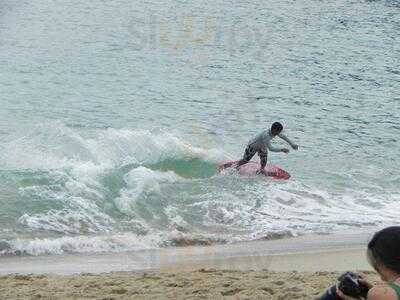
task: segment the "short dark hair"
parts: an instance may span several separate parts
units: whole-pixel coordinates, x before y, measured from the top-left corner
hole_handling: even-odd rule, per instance
[[[283,129],[283,125],[279,122],[274,122],[271,127],[271,131],[272,130],[282,131]]]
[[[400,226],[392,226],[384,229],[376,233],[371,240],[368,245],[369,254],[376,263],[381,264],[400,275]]]

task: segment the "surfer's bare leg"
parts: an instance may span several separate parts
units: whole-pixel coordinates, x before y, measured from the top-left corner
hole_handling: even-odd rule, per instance
[[[257,152],[250,146],[249,145],[246,149],[242,159],[237,163],[236,168],[237,169],[241,168],[239,167],[249,162],[255,154]]]
[[[268,175],[266,171],[265,170],[266,164],[267,166],[268,153],[266,152],[259,152],[260,162],[260,168],[258,172],[259,173],[261,173],[265,175]]]
[[[276,176],[276,173],[274,172],[269,172],[265,170],[266,164],[267,166],[268,152],[259,152],[260,162],[260,170],[257,172],[264,174],[266,176]]]

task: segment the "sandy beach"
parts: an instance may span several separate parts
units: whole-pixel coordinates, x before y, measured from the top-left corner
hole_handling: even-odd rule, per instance
[[[1,268],[0,291],[2,299],[174,299],[312,299],[335,282],[336,278],[345,270],[362,271],[371,281],[378,281],[378,278],[368,265],[365,258],[364,241],[368,234],[342,234],[327,236],[311,236],[271,241],[263,241],[230,245],[218,245],[206,247],[189,247],[160,249],[138,253],[119,253],[109,254],[26,257],[12,257],[0,259]]]
[[[71,276],[17,275],[11,275],[0,278],[0,293],[2,299],[141,299],[312,299],[322,291],[334,282],[339,273],[335,272],[286,272],[258,271],[221,270],[211,269],[200,269],[192,271],[130,273],[131,272],[100,274],[84,274]],[[367,272],[367,277],[372,280],[378,280],[372,272]]]

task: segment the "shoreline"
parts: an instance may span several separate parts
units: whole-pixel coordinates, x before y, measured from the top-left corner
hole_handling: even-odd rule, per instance
[[[233,244],[168,248],[117,253],[100,253],[39,256],[16,256],[0,258],[0,275],[17,274],[47,274],[68,275],[84,273],[133,272],[151,271],[182,270],[188,271],[200,268],[214,268],[246,271],[251,270],[261,270],[266,269],[274,271],[345,271],[350,266],[354,266],[354,269],[370,270],[365,258],[365,247],[371,233],[364,232],[362,233],[346,233],[326,235],[309,235],[278,240],[256,241]]]
[[[133,252],[29,257],[16,257],[0,258],[0,294],[6,299],[147,299],[256,299],[274,300],[299,299],[309,300],[315,298],[335,283],[338,276],[345,271],[362,271],[369,281],[378,282],[379,278],[367,263],[365,256],[365,246],[370,234],[365,233],[316,236],[306,236],[281,240],[252,242],[202,247],[171,248]]]

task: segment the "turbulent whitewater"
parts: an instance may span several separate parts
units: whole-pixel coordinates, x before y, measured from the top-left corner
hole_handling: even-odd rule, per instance
[[[69,252],[124,251],[176,245],[203,245],[257,239],[273,238],[309,233],[325,233],[345,229],[377,225],[396,220],[398,213],[394,210],[398,195],[352,191],[334,192],[303,184],[297,179],[287,182],[267,181],[255,178],[244,178],[234,173],[222,175],[216,172],[216,163],[227,158],[222,149],[205,149],[197,148],[168,133],[120,129],[101,130],[86,137],[59,123],[36,126],[26,135],[9,143],[2,149],[1,162],[2,193],[10,198],[3,200],[2,226],[0,250],[3,255],[18,254],[56,254]],[[381,208],[382,214],[376,215],[376,207]]]

